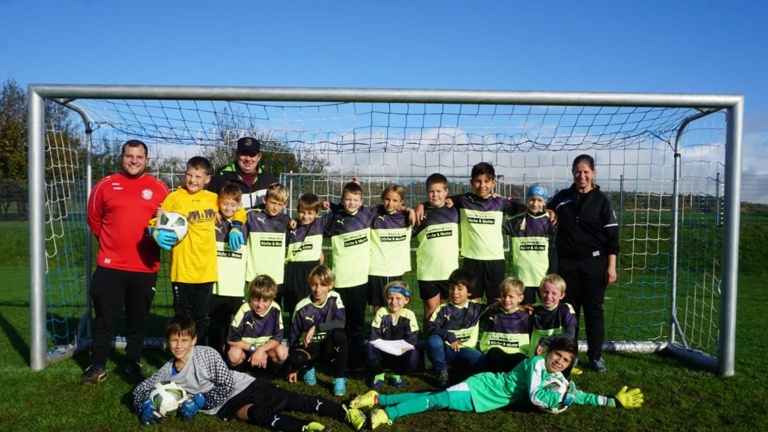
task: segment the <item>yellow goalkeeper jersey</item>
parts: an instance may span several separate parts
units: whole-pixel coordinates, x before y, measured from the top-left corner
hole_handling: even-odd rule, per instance
[[[171,249],[171,265],[170,278],[172,282],[193,283],[215,282],[218,278],[217,265],[217,253],[215,229],[215,218],[218,211],[217,194],[204,189],[191,195],[187,190],[180,186],[177,190],[169,194],[163,202],[161,206],[163,210],[177,212],[185,216],[188,222],[188,232],[184,239]],[[233,220],[245,223],[245,212],[241,207],[234,215]],[[154,227],[155,219],[151,219],[149,227]]]

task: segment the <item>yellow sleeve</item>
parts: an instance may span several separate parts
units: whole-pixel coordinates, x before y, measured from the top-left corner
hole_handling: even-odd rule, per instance
[[[246,212],[243,208],[242,205],[235,213],[232,220],[242,222],[240,223],[245,224],[246,220]]]

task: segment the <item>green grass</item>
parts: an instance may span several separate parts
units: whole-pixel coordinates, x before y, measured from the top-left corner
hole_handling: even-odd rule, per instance
[[[720,377],[665,354],[604,354],[610,372],[599,375],[586,372],[574,379],[582,390],[598,393],[614,393],[623,385],[640,387],[646,396],[644,408],[636,410],[616,410],[576,406],[559,415],[548,415],[526,410],[501,410],[483,414],[431,412],[399,419],[392,427],[381,427],[383,431],[427,431],[547,430],[556,431],[609,430],[768,430],[768,418],[764,414],[768,407],[765,395],[768,380],[765,376],[765,360],[768,356],[764,335],[768,322],[768,292],[763,285],[768,272],[762,260],[768,253],[767,226],[744,226],[741,238],[741,269],[739,281],[736,362],[736,376]],[[124,431],[143,430],[131,408],[131,387],[119,373],[123,357],[122,351],[113,354],[108,365],[110,375],[105,382],[97,386],[83,387],[79,383],[82,370],[90,361],[87,353],[36,372],[29,371],[29,279],[27,265],[26,224],[0,222],[0,279],[4,282],[0,306],[0,430],[81,431]],[[187,424],[174,419],[165,420],[158,430],[261,430],[241,423],[225,424],[215,417],[200,415]],[[322,395],[341,402],[349,399],[330,396],[330,377],[321,370],[319,386],[309,387],[302,383],[290,385],[283,380],[277,382],[296,391]],[[145,350],[145,369],[150,372],[161,366],[170,356],[166,351]],[[431,389],[430,376],[417,374],[406,378],[408,391]],[[350,396],[367,390],[360,374],[352,374],[348,387]],[[337,431],[351,430],[335,420],[322,419],[326,425]],[[413,304],[415,311],[422,306]],[[386,386],[383,391],[394,391]]]

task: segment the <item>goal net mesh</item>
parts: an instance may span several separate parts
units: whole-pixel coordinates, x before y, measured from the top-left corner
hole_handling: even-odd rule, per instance
[[[88,338],[88,299],[86,286],[97,244],[87,251],[88,234],[84,215],[87,198],[85,143],[90,140],[94,182],[119,169],[119,145],[129,139],[140,139],[150,147],[150,172],[175,189],[179,184],[187,158],[205,154],[219,167],[234,160],[235,141],[242,136],[258,136],[263,142],[263,168],[279,177],[292,192],[288,210],[293,215],[300,194],[314,191],[322,200],[339,201],[341,189],[353,176],[362,180],[366,204],[379,204],[381,189],[388,183],[401,183],[407,190],[406,204],[413,206],[425,200],[425,178],[438,171],[450,179],[450,193],[468,192],[470,167],[481,161],[493,163],[499,180],[497,193],[523,200],[526,187],[535,181],[546,184],[552,194],[571,185],[571,161],[584,152],[596,158],[596,182],[610,198],[620,224],[620,254],[618,258],[618,281],[607,288],[605,307],[606,340],[623,349],[682,338],[690,347],[716,357],[718,333],[723,183],[726,120],[724,111],[713,112],[680,128],[688,118],[702,112],[693,108],[422,103],[350,102],[322,103],[195,100],[123,100],[79,99],[75,103],[90,116],[92,132],[73,145],[51,128],[46,135],[46,169],[47,339],[52,350],[67,351]],[[163,325],[173,312],[166,252],[149,321],[151,337],[161,338]],[[672,238],[674,165],[677,146],[680,160],[678,210],[679,238]],[[672,252],[678,250],[677,269],[673,269]],[[415,269],[406,277],[415,285]]]

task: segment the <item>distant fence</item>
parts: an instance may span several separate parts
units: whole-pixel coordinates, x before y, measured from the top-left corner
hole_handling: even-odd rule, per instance
[[[744,202],[764,204],[768,205],[768,174],[764,175],[754,175],[742,174],[741,197],[741,201]]]
[[[7,221],[24,220],[28,220],[28,187],[27,180],[0,180],[0,220]]]

